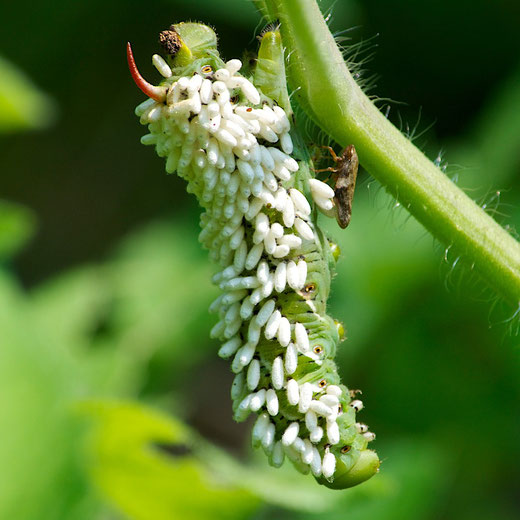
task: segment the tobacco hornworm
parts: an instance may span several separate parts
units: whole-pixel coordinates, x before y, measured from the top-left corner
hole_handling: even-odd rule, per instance
[[[220,317],[210,334],[222,342],[218,355],[231,359],[231,369],[236,375],[231,390],[234,418],[242,422],[251,412],[259,414],[252,432],[253,446],[263,448],[272,466],[280,467],[286,455],[302,473],[312,472],[319,483],[338,489],[350,487],[369,478],[379,470],[379,457],[366,446],[375,436],[355,419],[363,404],[341,383],[334,360],[343,329],[325,313],[337,248],[326,238],[316,223],[316,206],[328,212],[333,208],[334,190],[311,175],[309,154],[296,130],[286,86],[283,51],[278,30],[272,27],[262,35],[256,67],[247,77],[239,73],[243,64],[235,59],[225,62],[218,55],[214,31],[202,24],[181,23],[161,33],[160,40],[168,55],[166,60],[155,54],[152,61],[164,78],[158,86],[151,85],[140,76],[128,44],[128,59],[133,78],[149,99],[135,108],[142,124],[148,124],[149,133],[141,139],[143,144],[154,145],[159,156],[166,158],[167,173],[178,172],[204,209],[199,239],[219,268],[212,281],[223,291],[209,309]]]

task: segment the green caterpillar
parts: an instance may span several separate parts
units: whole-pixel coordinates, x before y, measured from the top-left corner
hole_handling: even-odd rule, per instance
[[[231,368],[236,375],[231,390],[235,420],[244,421],[251,412],[259,414],[252,433],[253,446],[262,448],[273,466],[279,467],[287,456],[299,471],[313,474],[319,483],[340,490],[367,480],[379,470],[379,458],[367,445],[375,436],[355,419],[362,405],[340,381],[334,359],[343,328],[325,313],[337,251],[317,226],[316,206],[330,213],[334,208],[334,189],[312,177],[309,154],[295,128],[285,80],[284,58],[279,31],[274,27],[263,33],[255,69],[246,76],[239,73],[242,66],[240,60],[222,61],[217,51],[215,33],[203,24],[182,23],[162,32],[159,38],[168,55],[166,60],[155,54],[152,61],[165,79],[156,87],[141,78],[128,45],[128,65],[137,84],[150,99],[138,106],[135,112],[150,131],[140,141],[155,146],[158,155],[166,158],[166,172],[176,172],[187,181],[187,190],[195,194],[202,208],[200,241],[220,267],[213,280],[223,291],[209,309],[220,316],[210,335],[223,342],[218,355],[231,359]]]

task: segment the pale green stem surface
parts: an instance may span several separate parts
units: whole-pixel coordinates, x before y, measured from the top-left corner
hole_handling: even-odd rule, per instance
[[[315,1],[311,0],[264,0],[255,3],[270,20],[279,20],[289,63],[287,71],[290,84],[299,102],[313,120],[338,143],[344,146],[354,143],[363,167],[380,182],[436,238],[463,259],[469,267],[476,270],[489,285],[515,306],[520,304],[520,244],[460,189],[395,127],[384,116],[364,93],[352,77]]]

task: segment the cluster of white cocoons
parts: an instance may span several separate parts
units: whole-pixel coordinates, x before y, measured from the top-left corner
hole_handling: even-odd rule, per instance
[[[223,292],[210,307],[220,318],[210,334],[223,342],[218,354],[224,358],[232,358],[232,370],[237,374],[232,390],[232,396],[242,396],[246,387],[248,392],[235,411],[236,420],[243,420],[251,411],[260,414],[252,431],[253,445],[263,447],[273,465],[280,466],[286,456],[311,470],[315,476],[333,477],[336,463],[335,456],[326,448],[321,457],[317,443],[339,444],[340,436],[337,421],[341,389],[333,384],[324,389],[308,382],[300,385],[292,376],[303,356],[312,357],[307,332],[303,324],[290,321],[277,306],[273,296],[284,291],[299,291],[306,285],[307,263],[297,255],[304,242],[316,240],[309,201],[301,191],[283,186],[300,167],[292,156],[293,144],[289,134],[290,123],[285,111],[268,100],[264,101],[253,84],[238,74],[241,64],[240,60],[230,60],[221,70],[197,73],[190,77],[181,77],[167,88],[165,104],[148,99],[135,110],[142,123],[149,124],[150,133],[142,138],[142,143],[155,145],[159,154],[167,158],[167,172],[177,171],[188,183],[188,190],[196,194],[205,210],[201,218],[200,240],[222,269],[212,278]],[[262,337],[279,343],[285,351],[272,362],[269,387],[258,388],[261,375],[261,364],[254,354]],[[275,421],[279,413],[279,398],[282,394],[304,417],[309,436],[304,439],[300,434],[300,422],[291,422],[277,439]],[[333,190],[321,181],[310,180],[310,189],[317,204],[324,209],[331,209]],[[167,78],[171,76],[171,68],[157,55],[153,61],[160,73]],[[238,91],[242,94],[242,104],[232,102]]]

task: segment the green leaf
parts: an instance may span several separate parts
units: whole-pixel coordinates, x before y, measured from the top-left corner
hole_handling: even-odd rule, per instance
[[[82,392],[84,383],[78,360],[67,354],[63,344],[48,336],[33,319],[30,302],[14,283],[0,270],[0,415],[3,424],[0,445],[0,518],[23,520],[41,518],[52,520],[93,519],[92,502],[78,464],[75,438],[79,432],[79,424],[70,411],[71,402]]]
[[[105,264],[80,267],[49,280],[32,292],[32,305],[35,317],[41,327],[53,335],[63,338],[77,355],[85,357],[84,369],[91,372],[89,380],[96,380],[96,388],[105,395],[134,395],[146,384],[152,385],[155,393],[166,388],[171,391],[173,383],[202,357],[215,354],[216,345],[209,340],[209,331],[215,318],[207,313],[208,304],[216,297],[216,289],[210,284],[211,270],[206,257],[186,222],[178,220],[174,223],[159,221],[133,233],[117,247],[116,253]],[[195,219],[191,228],[196,229]]]
[[[32,213],[22,206],[2,200],[0,200],[0,261],[8,259],[15,255],[25,244],[32,237],[35,227],[35,219]]]
[[[0,56],[0,133],[4,133],[29,129],[34,129],[46,127],[52,122],[55,112],[54,104],[49,97],[40,91],[23,72]]]
[[[93,481],[108,501],[133,520],[167,520],[178,518],[185,520],[216,519],[233,519],[248,518],[258,505],[258,500],[251,494],[232,486],[221,477],[218,481],[205,470],[203,463],[190,453],[197,450],[197,443],[189,429],[180,422],[133,403],[113,402],[86,403],[81,409],[95,421],[88,443],[88,465]],[[175,447],[181,454],[187,450],[187,454],[166,456],[153,443],[162,443]]]

